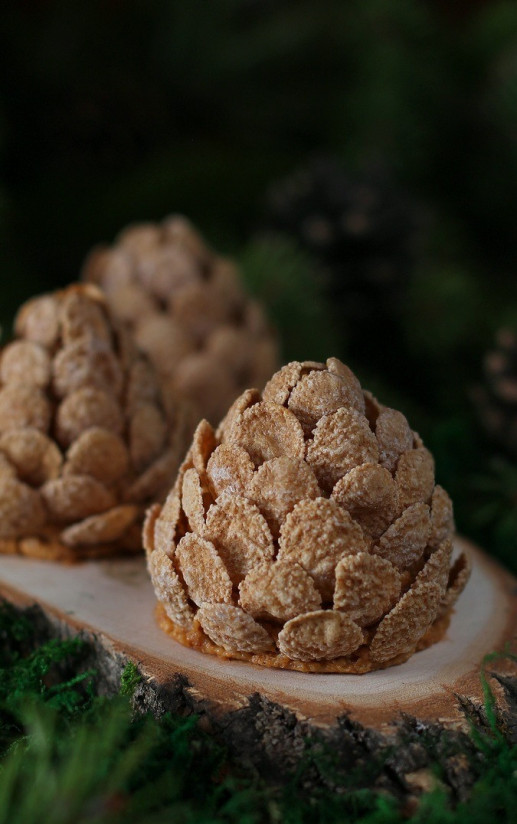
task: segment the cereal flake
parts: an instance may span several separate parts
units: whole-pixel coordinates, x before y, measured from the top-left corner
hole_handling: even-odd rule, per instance
[[[243,448],[247,451],[254,463],[258,466],[265,461],[285,455],[300,459],[304,458],[305,448],[304,437],[302,427],[294,414],[286,408],[268,402],[260,402],[243,411],[232,428],[230,441]]]
[[[301,500],[286,517],[280,531],[278,559],[296,561],[310,574],[322,596],[324,601],[330,601],[334,592],[336,564],[342,557],[359,552],[367,552],[369,544],[360,526],[334,500],[320,497],[310,500]]]
[[[31,341],[19,340],[11,343],[3,350],[0,367],[0,381],[5,384],[25,384],[45,388],[50,381],[51,363],[47,351],[40,345]]]
[[[434,489],[434,460],[427,448],[423,447],[403,452],[399,459],[395,476],[399,489],[401,507],[405,508],[417,502],[429,503]]]
[[[363,552],[343,557],[336,566],[336,584],[334,596],[334,607],[345,612],[351,619],[361,626],[366,626],[378,620],[394,606],[400,594],[401,588],[401,581],[399,572],[391,563],[383,558]]]
[[[385,408],[379,415],[376,422],[375,432],[379,446],[379,462],[391,472],[395,471],[400,455],[413,447],[413,435],[406,418],[401,412],[390,408]]]
[[[258,506],[268,522],[274,537],[278,535],[282,523],[297,502],[305,498],[316,498],[321,494],[315,475],[305,461],[284,456],[264,462],[254,474],[245,494],[251,500]]]
[[[262,618],[271,620],[286,621],[303,612],[317,610],[321,605],[321,597],[310,575],[297,563],[290,559],[288,560],[278,560],[273,563],[263,562],[254,567],[239,585],[240,603],[241,607],[255,618]]]
[[[98,427],[93,427],[84,431],[72,444],[68,451],[66,463],[63,471],[63,475],[89,475],[109,485],[123,478],[127,474],[129,467],[129,458],[128,451],[122,439],[111,431]]]
[[[399,512],[399,503],[397,487],[391,475],[387,469],[375,463],[365,463],[353,468],[337,482],[332,492],[332,497],[341,506],[349,512],[353,519],[357,521],[368,534],[375,538],[379,537]]]
[[[363,643],[363,634],[359,626],[346,615],[340,612],[331,610],[318,610],[295,617],[286,623],[278,636],[278,645],[280,652],[292,659],[307,661],[328,660],[350,655]]]
[[[417,503],[407,508],[402,514],[386,531],[381,537],[373,550],[375,554],[387,559],[401,571],[409,568],[421,559],[430,536],[431,524],[428,505],[421,503]]]
[[[147,563],[156,596],[163,606],[169,619],[183,628],[190,629],[193,623],[194,613],[189,603],[184,589],[179,577],[174,568],[173,563],[167,556],[160,552],[154,551],[148,555]]]
[[[249,654],[273,651],[273,643],[266,630],[247,613],[235,606],[221,603],[213,604],[205,603],[198,610],[197,617],[203,630],[213,642],[230,652],[237,651]]]
[[[184,536],[178,544],[175,553],[190,598],[199,606],[206,602],[211,603],[232,603],[232,582],[221,558],[212,543],[194,534],[190,533]]]
[[[136,521],[140,514],[140,508],[129,505],[120,505],[100,514],[91,516],[67,528],[60,534],[64,543],[69,546],[92,545],[107,543],[120,539],[129,527]]]
[[[332,489],[340,478],[356,466],[364,463],[377,461],[378,457],[377,441],[367,422],[366,418],[355,410],[343,407],[331,414],[321,418],[315,427],[313,440],[307,446],[307,460],[313,469],[320,483],[326,491]]]
[[[227,491],[242,496],[252,480],[254,471],[254,465],[246,451],[240,447],[230,444],[221,444],[215,450],[208,461],[206,472],[212,491],[216,497]]]
[[[255,505],[245,498],[225,492],[207,512],[205,537],[214,543],[225,564],[233,581],[239,581],[256,565],[263,560],[272,559],[274,552],[272,537],[266,520]]]

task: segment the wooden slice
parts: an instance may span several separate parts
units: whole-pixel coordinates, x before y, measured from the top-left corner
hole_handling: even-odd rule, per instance
[[[187,679],[189,693],[194,702],[206,702],[215,716],[247,706],[251,695],[257,694],[318,725],[331,725],[344,715],[363,725],[380,730],[392,724],[404,713],[426,722],[436,721],[454,727],[465,723],[464,706],[456,696],[464,696],[472,706],[481,704],[483,699],[480,672],[484,656],[515,640],[517,608],[517,581],[484,554],[459,538],[456,545],[472,554],[473,568],[471,579],[458,602],[445,637],[440,642],[414,655],[404,664],[364,675],[302,673],[258,667],[245,662],[220,659],[180,645],[159,629],[155,619],[155,597],[146,571],[144,558],[91,561],[73,565],[37,561],[19,557],[0,557],[0,595],[22,607],[37,603],[61,631],[84,632],[94,636],[110,654],[137,662],[147,682],[167,688],[178,674]]]

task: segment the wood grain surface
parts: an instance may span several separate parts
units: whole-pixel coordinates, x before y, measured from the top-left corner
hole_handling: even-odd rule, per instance
[[[262,668],[243,662],[222,660],[182,646],[158,629],[154,616],[155,600],[143,558],[92,561],[72,565],[30,560],[20,557],[0,557],[0,594],[22,607],[37,603],[48,615],[72,632],[81,631],[94,636],[107,651],[137,662],[145,678],[160,685],[171,683],[178,674],[186,677],[191,695],[200,701],[208,701],[214,713],[224,713],[245,706],[250,696],[257,693],[317,725],[331,724],[344,713],[361,724],[380,729],[402,713],[427,721],[437,721],[454,726],[462,723],[464,716],[456,696],[460,695],[475,703],[483,700],[479,675],[484,655],[513,642],[516,634],[517,600],[517,582],[484,554],[458,538],[456,547],[466,548],[473,560],[472,576],[457,605],[444,639],[426,650],[417,653],[402,665],[362,675],[302,673]]]

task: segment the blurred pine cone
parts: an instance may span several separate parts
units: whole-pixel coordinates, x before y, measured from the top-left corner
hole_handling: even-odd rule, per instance
[[[260,304],[246,297],[237,268],[232,261],[221,257],[209,248],[187,219],[173,215],[159,224],[141,224],[129,227],[120,234],[113,246],[96,248],[86,261],[82,277],[103,289],[114,315],[130,329],[142,350],[147,353],[161,377],[194,405],[199,414],[216,424],[230,404],[247,385],[262,388],[278,364],[277,342]]]
[[[507,452],[517,458],[517,334],[510,329],[504,328],[497,333],[495,347],[485,355],[483,362],[483,371],[484,381],[483,385],[476,387],[473,393],[473,398],[481,422],[489,436]]]
[[[379,168],[360,175],[351,175],[343,169],[336,159],[321,158],[271,188],[267,199],[265,229],[290,234],[323,265],[327,291],[342,319],[346,319],[348,328],[360,327],[364,338],[364,322],[399,315],[401,300],[411,271],[418,221],[416,204]]]

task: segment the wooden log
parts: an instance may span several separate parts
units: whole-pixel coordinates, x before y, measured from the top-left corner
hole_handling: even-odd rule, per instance
[[[303,673],[263,668],[244,662],[224,660],[181,646],[159,629],[154,618],[155,598],[142,558],[90,561],[75,566],[29,560],[19,557],[0,558],[0,595],[23,609],[37,605],[47,624],[60,636],[80,633],[91,641],[106,691],[116,690],[122,668],[129,659],[137,664],[144,679],[134,695],[137,706],[158,714],[168,710],[200,713],[206,723],[243,759],[274,779],[283,780],[311,753],[329,744],[343,767],[352,765],[366,776],[375,773],[375,785],[406,796],[419,791],[430,779],[429,765],[440,760],[445,782],[459,799],[465,796],[473,779],[468,756],[472,748],[468,734],[469,722],[485,723],[480,674],[485,656],[515,642],[517,609],[517,581],[487,556],[463,540],[457,539],[458,548],[467,549],[473,560],[472,578],[460,598],[444,639],[413,656],[403,665],[362,675]],[[517,739],[517,668],[508,658],[502,658],[489,666],[489,676],[501,718],[509,737]],[[387,759],[379,773],[368,766],[383,751]]]

